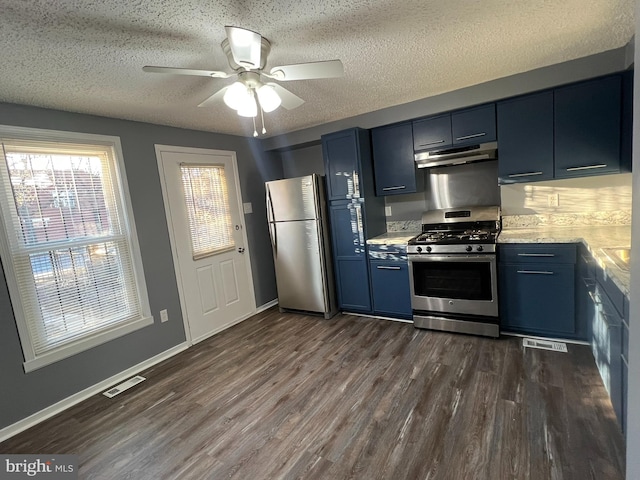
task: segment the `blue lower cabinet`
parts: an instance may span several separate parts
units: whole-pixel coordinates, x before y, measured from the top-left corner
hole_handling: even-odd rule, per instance
[[[373,296],[374,313],[378,315],[409,319],[412,315],[409,278],[408,263],[405,261],[370,261]]]
[[[371,293],[370,295],[368,268],[366,258],[360,259],[337,259],[336,264],[337,269],[336,273],[338,288],[338,302],[341,310],[365,313],[370,313],[372,310]]]
[[[573,339],[583,337],[587,328],[577,328],[575,309],[576,302],[575,295],[575,245],[551,245],[500,245],[499,250],[499,290],[501,329],[508,332]]]

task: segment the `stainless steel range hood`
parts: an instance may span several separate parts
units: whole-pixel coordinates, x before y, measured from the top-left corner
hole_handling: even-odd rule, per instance
[[[451,165],[458,165],[472,162],[497,159],[497,142],[489,142],[480,144],[462,147],[456,147],[445,149],[432,151],[420,152],[415,154],[415,161],[418,168],[440,167]]]

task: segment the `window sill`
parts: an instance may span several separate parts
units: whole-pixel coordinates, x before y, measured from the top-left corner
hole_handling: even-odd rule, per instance
[[[154,319],[151,315],[110,329],[66,345],[26,361],[23,364],[25,374],[85,351],[130,333],[150,325],[154,323]]]

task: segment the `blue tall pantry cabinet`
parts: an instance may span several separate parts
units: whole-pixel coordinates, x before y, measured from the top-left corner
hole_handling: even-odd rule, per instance
[[[386,229],[384,210],[384,197],[375,197],[375,190],[369,130],[354,128],[322,136],[322,146],[325,169],[334,265],[339,310],[360,313],[373,313],[369,265],[366,249],[366,240],[384,233]]]

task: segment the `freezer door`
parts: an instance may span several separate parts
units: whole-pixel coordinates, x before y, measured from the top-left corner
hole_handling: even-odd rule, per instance
[[[310,311],[315,312],[324,312],[328,309],[325,292],[326,279],[322,266],[318,225],[318,221],[314,220],[281,222],[271,224],[272,236],[278,239],[274,245],[274,258],[279,304],[280,308]]]
[[[310,176],[266,182],[266,187],[268,218],[270,222],[279,222],[312,219],[318,218],[319,214],[317,200],[319,192],[318,185],[318,179],[316,175],[308,175]]]

